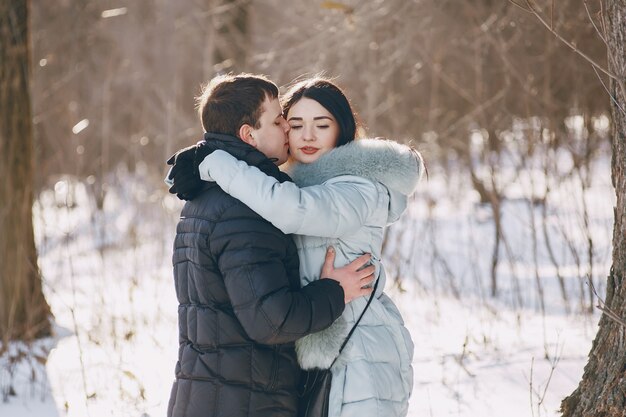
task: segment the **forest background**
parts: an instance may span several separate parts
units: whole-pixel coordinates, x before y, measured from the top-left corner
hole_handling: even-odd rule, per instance
[[[85,324],[78,317],[77,284],[62,286],[63,278],[95,274],[102,309],[107,309],[105,273],[82,272],[79,261],[62,266],[63,259],[93,255],[75,251],[87,234],[101,269],[110,269],[112,257],[145,256],[141,265],[134,261],[126,290],[131,301],[138,296],[149,259],[159,268],[167,265],[178,201],[168,195],[162,181],[166,168],[163,162],[176,150],[200,140],[202,132],[194,106],[201,84],[218,74],[232,72],[264,73],[282,87],[307,75],[324,73],[340,83],[353,103],[368,136],[382,136],[415,145],[424,155],[429,171],[426,188],[418,194],[409,219],[389,231],[385,251],[392,282],[390,290],[430,300],[440,297],[477,302],[496,316],[509,314],[519,323],[527,310],[544,319],[543,354],[553,372],[557,362],[545,335],[546,317],[555,314],[595,324],[604,301],[611,260],[612,207],[616,204],[610,170],[616,96],[612,86],[619,59],[609,60],[607,10],[620,2],[562,1],[464,1],[400,0],[349,1],[213,0],[158,0],[108,1],[63,0],[31,3],[29,20],[34,171],[32,176],[36,238],[44,292],[58,320],[66,306],[77,342],[99,344],[102,333],[128,343],[140,334],[136,323],[122,323],[123,309],[112,311],[110,324],[92,316]],[[2,352],[5,357],[4,399],[10,397],[18,361],[28,356],[45,363],[47,354],[34,354],[29,336],[25,350],[7,349],[10,331],[4,331]],[[544,395],[530,381],[530,406],[541,415]],[[82,394],[87,404],[96,397],[82,363]],[[470,221],[461,225],[469,240],[453,246],[459,218],[468,215]],[[142,386],[143,379],[121,370],[120,387],[128,382]],[[467,342],[455,360],[467,372]],[[145,239],[153,239],[157,248],[147,249]],[[145,397],[134,385],[132,398]],[[167,286],[167,267],[159,272]],[[113,348],[122,363],[123,349]]]

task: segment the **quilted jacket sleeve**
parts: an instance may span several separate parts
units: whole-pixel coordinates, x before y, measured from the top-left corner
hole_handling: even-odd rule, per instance
[[[316,281],[300,289],[298,285],[291,285],[284,262],[288,247],[288,243],[284,235],[271,225],[242,205],[238,204],[239,208],[235,207],[223,215],[213,231],[211,242],[211,250],[216,257],[235,314],[249,337],[259,343],[268,344],[278,344],[291,342],[308,334],[319,331],[331,325],[341,314],[345,308],[343,290],[337,282],[329,279]]]
[[[201,169],[208,167],[210,177],[226,192],[241,201],[284,233],[336,238],[351,233],[367,223],[369,217],[375,212],[378,201],[378,191],[374,183],[364,178],[353,176],[342,176],[334,178],[324,184],[300,188],[292,182],[283,183],[223,151],[215,151],[205,159]]]

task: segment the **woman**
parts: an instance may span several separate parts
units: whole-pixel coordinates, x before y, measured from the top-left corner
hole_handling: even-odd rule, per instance
[[[326,79],[316,78],[297,83],[284,98],[284,114],[290,126],[289,137],[290,163],[287,171],[295,183],[281,183],[223,151],[215,151],[204,159],[199,168],[202,179],[216,181],[223,190],[240,200],[285,233],[293,234],[299,253],[302,285],[318,278],[328,245],[335,248],[336,264],[345,265],[364,253],[371,253],[379,282],[376,295],[349,342],[332,368],[333,381],[330,396],[329,415],[333,417],[402,416],[407,414],[409,397],[413,382],[412,368],[413,344],[399,312],[389,297],[384,294],[385,274],[380,262],[384,227],[397,220],[406,208],[408,197],[414,192],[423,170],[421,156],[411,148],[391,141],[366,139],[355,140],[357,126],[349,102],[339,88]],[[298,359],[303,369],[328,368],[336,357],[340,346],[367,303],[367,297],[361,297],[348,304],[342,317],[326,330],[303,338],[296,342]]]

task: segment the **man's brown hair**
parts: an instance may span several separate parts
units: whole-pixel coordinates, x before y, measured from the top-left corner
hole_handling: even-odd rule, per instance
[[[260,126],[259,119],[262,112],[262,104],[267,96],[271,99],[278,98],[278,87],[264,76],[241,73],[237,75],[223,75],[215,77],[204,86],[200,95],[197,99],[197,105],[204,131],[238,136],[239,128],[244,124],[248,124],[257,130]]]

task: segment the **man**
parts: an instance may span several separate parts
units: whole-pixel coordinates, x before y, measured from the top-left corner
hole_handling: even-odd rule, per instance
[[[342,313],[346,302],[372,291],[361,288],[372,281],[373,266],[360,269],[369,259],[367,255],[337,271],[332,267],[333,255],[328,255],[321,276],[333,279],[320,279],[300,289],[299,261],[293,241],[242,203],[225,193],[214,183],[202,183],[198,195],[181,192],[174,186],[169,190],[190,201],[183,208],[175,239],[173,260],[176,289],[179,302],[179,356],[168,411],[170,417],[296,416],[297,405],[296,387],[300,373],[294,349],[294,340],[326,328]],[[199,100],[199,108],[206,139],[197,146],[183,150],[168,161],[171,165],[185,158],[198,162],[214,149],[224,149],[238,158],[283,181],[289,178],[276,167],[288,159],[287,134],[289,126],[283,118],[276,85],[264,77],[243,74],[217,77],[208,84]],[[181,183],[174,166],[167,177]],[[200,181],[195,175],[187,181]]]

